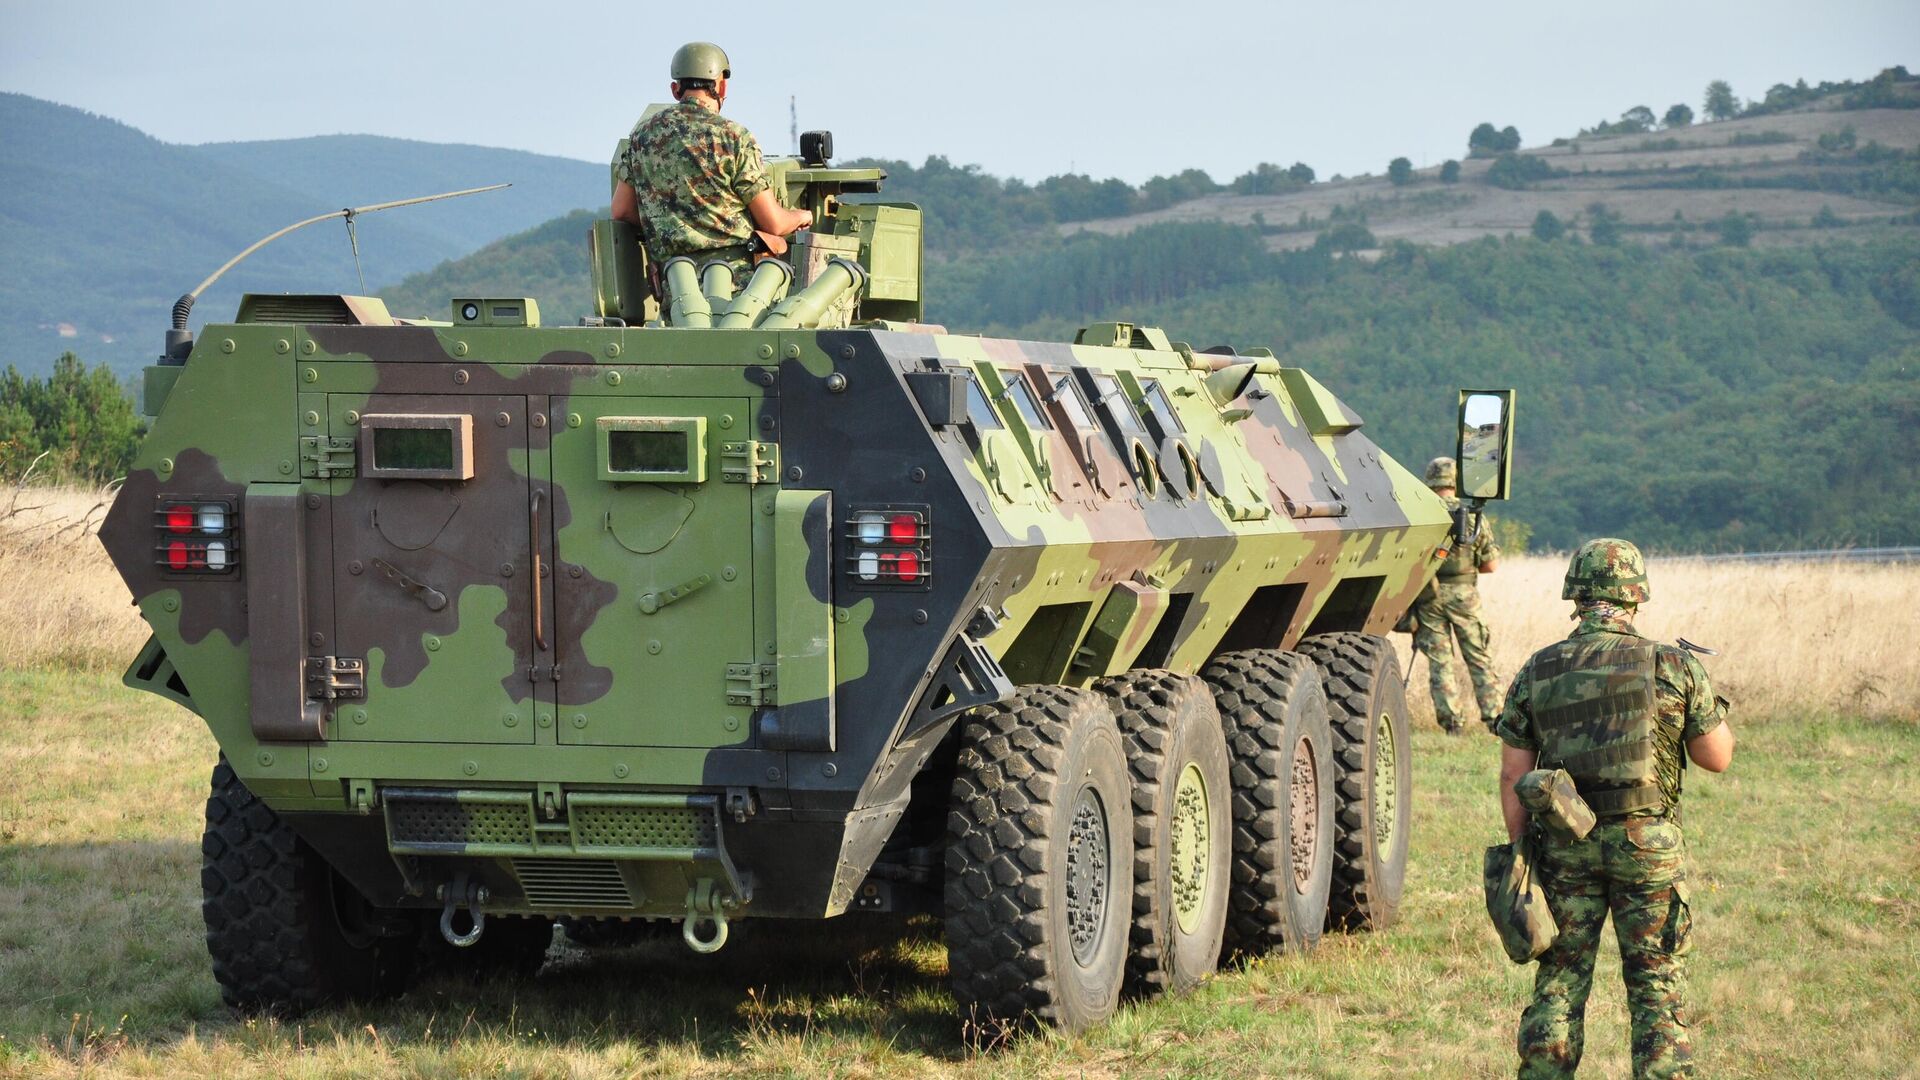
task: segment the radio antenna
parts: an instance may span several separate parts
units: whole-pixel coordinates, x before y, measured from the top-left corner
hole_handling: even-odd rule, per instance
[[[345,217],[358,266],[357,238],[353,236],[353,223],[359,215],[499,190],[512,186],[509,182],[493,185],[343,209],[315,216],[292,224],[263,237],[231,258],[173,305],[171,327],[167,332],[164,359],[177,363],[183,362],[191,349],[192,336],[186,327],[192,307],[201,294],[229,270],[266,245],[301,228],[338,217]]]

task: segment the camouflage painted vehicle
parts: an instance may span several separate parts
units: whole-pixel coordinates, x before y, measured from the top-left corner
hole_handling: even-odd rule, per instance
[[[877,190],[880,172],[776,162],[787,203],[814,208],[819,226],[742,285],[723,267],[661,266],[664,308],[641,285],[653,271],[621,226],[597,225],[591,251],[600,310],[576,326],[544,326],[528,298],[456,298],[448,322],[399,321],[371,297],[256,295],[146,372],[151,430],[102,533],[153,634],[125,680],[196,711],[220,743],[204,838],[204,911],[215,974],[234,1007],[290,1012],[338,998],[400,991],[421,955],[533,971],[562,917],[582,927],[661,920],[701,951],[719,948],[739,919],[825,919],[869,911],[943,915],[961,1012],[1079,1027],[1105,1017],[1121,992],[1185,988],[1229,956],[1314,945],[1324,926],[1381,927],[1395,917],[1408,845],[1409,747],[1401,677],[1384,635],[1434,572],[1449,526],[1443,503],[1367,438],[1360,418],[1310,376],[1263,351],[1195,350],[1145,326],[1094,324],[1069,345],[956,336],[921,321],[919,211],[841,197]]]

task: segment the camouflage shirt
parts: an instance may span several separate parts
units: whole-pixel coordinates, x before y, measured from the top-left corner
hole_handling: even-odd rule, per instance
[[[630,184],[636,193],[642,241],[655,260],[746,244],[754,231],[745,205],[769,185],[759,144],[745,127],[697,101],[688,99],[637,122],[613,163],[615,182]]]
[[[1441,578],[1455,578],[1475,575],[1479,566],[1498,558],[1501,553],[1492,536],[1491,518],[1477,514],[1478,534],[1470,545],[1452,548],[1438,573]],[[1458,509],[1460,502],[1458,498],[1446,497],[1445,501],[1450,516]]]
[[[1661,644],[1655,650],[1655,754],[1657,779],[1671,808],[1679,809],[1683,747],[1686,743],[1717,728],[1725,720],[1726,704],[1715,697],[1706,671],[1694,655],[1677,647]],[[1541,745],[1532,710],[1532,660],[1522,666],[1510,687],[1495,732],[1508,746],[1538,752]],[[1626,615],[1584,614],[1570,637],[1607,633],[1640,637]],[[1643,810],[1634,812],[1642,816],[1659,811]]]

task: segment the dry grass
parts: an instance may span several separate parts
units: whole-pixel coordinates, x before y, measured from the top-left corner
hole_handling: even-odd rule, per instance
[[[148,633],[97,538],[97,531],[112,496],[112,491],[22,484],[0,490],[0,668],[42,668],[117,672],[130,661]]]
[[[1704,660],[1717,693],[1731,700],[1735,720],[1848,716],[1912,721],[1920,717],[1920,634],[1920,564],[1875,565],[1837,561],[1770,565],[1655,558],[1648,567],[1654,598],[1642,608],[1635,625],[1646,635],[1671,643],[1678,636],[1721,652]],[[1497,669],[1505,681],[1534,650],[1568,634],[1572,604],[1559,599],[1565,556],[1528,556],[1504,560],[1499,571],[1480,580]],[[1417,661],[1413,671],[1413,707],[1431,718],[1425,662]],[[1404,668],[1412,656],[1407,636],[1398,634]],[[1463,691],[1468,685],[1463,667],[1455,675]]]

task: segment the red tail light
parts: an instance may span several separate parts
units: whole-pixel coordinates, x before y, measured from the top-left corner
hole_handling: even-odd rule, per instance
[[[195,513],[193,507],[184,505],[175,505],[168,508],[165,512],[165,524],[168,532],[176,534],[185,534],[192,531],[195,519]]]
[[[922,506],[908,509],[882,507],[871,509],[854,509],[844,527],[849,550],[844,559],[852,585],[858,587],[929,586],[931,574],[931,533],[927,512]]]
[[[239,561],[239,523],[230,498],[208,498],[174,495],[159,502],[155,509],[156,563],[166,571],[179,574],[223,574],[236,569]]]

